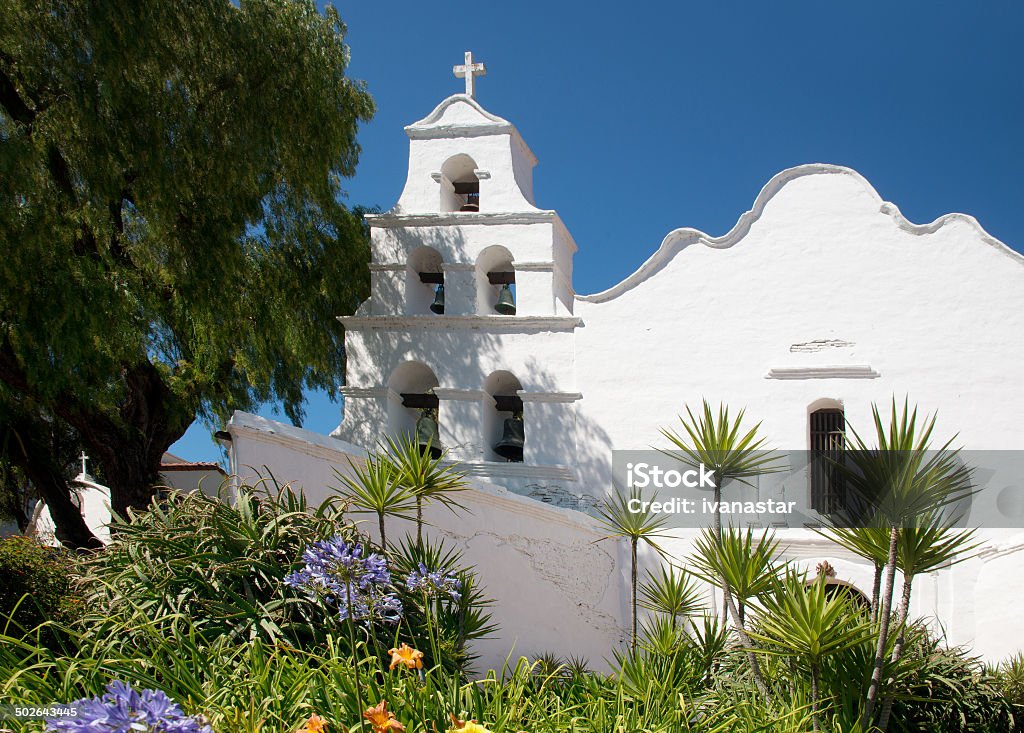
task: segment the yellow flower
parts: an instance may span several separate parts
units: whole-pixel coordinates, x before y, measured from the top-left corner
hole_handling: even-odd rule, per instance
[[[389,653],[393,656],[388,670],[392,670],[397,666],[401,665],[411,669],[420,669],[424,666],[422,660],[424,655],[421,651],[414,649],[404,642],[400,647],[390,649]]]
[[[326,721],[317,714],[313,714],[306,722],[296,733],[325,733],[327,725]]]
[[[405,732],[405,727],[395,717],[393,713],[387,711],[387,703],[383,699],[377,706],[369,708],[363,712],[363,717],[370,722],[374,733],[388,733],[391,731]]]
[[[455,715],[450,713],[450,717],[452,721],[453,727],[448,729],[448,733],[492,733],[488,729],[474,720],[464,721],[458,719]]]

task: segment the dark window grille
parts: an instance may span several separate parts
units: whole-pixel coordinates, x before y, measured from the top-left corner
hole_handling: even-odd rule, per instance
[[[835,464],[842,461],[845,444],[845,417],[843,411],[838,409],[822,409],[810,414],[810,453],[811,502],[813,509],[824,514],[833,514],[845,508],[845,484],[842,474]]]

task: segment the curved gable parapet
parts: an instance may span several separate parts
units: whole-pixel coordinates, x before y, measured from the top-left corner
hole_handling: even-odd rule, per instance
[[[474,112],[479,120],[476,124],[511,126],[511,123],[504,119],[486,111],[473,97],[465,94],[457,94],[448,97],[437,105],[426,117],[406,127],[405,130],[428,128],[438,126],[453,107],[457,108],[461,105],[467,105]],[[471,117],[463,114],[458,117]]]
[[[768,204],[790,183],[798,179],[816,175],[842,175],[856,181],[877,207],[877,211],[890,217],[899,228],[913,235],[933,234],[947,225],[955,223],[966,224],[975,232],[980,242],[992,247],[1018,263],[1024,265],[1024,256],[989,234],[973,216],[960,213],[946,214],[927,224],[915,224],[906,219],[895,204],[884,201],[875,188],[860,174],[851,168],[829,164],[816,163],[793,167],[776,174],[760,191],[751,209],[741,215],[732,229],[724,235],[715,237],[693,228],[681,228],[671,231],[663,240],[658,250],[633,273],[609,289],[591,295],[575,295],[576,299],[583,302],[598,303],[610,301],[631,290],[651,278],[667,266],[679,252],[694,244],[700,244],[713,249],[727,249],[741,241],[763,214]]]
[[[508,134],[518,141],[527,157],[536,166],[537,160],[514,125],[506,120],[485,110],[474,98],[464,94],[456,94],[445,99],[424,118],[404,128],[409,139],[427,139],[461,137],[474,137],[488,135]]]

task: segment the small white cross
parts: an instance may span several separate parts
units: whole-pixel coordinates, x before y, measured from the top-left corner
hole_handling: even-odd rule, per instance
[[[486,66],[482,63],[474,63],[472,57],[472,51],[465,51],[465,65],[457,65],[453,67],[453,73],[458,78],[465,78],[466,90],[465,94],[473,98],[475,91],[475,76],[486,76]]]
[[[88,457],[83,450],[79,457],[82,463],[82,470],[81,472],[83,476],[87,476],[86,464]]]

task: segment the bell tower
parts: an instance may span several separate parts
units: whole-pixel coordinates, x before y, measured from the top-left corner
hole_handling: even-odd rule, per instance
[[[332,435],[371,449],[386,435],[410,432],[430,433],[435,426],[442,446],[468,473],[551,503],[571,506],[588,493],[576,480],[577,440],[574,335],[581,322],[573,313],[572,260],[577,247],[556,212],[535,206],[531,175],[537,160],[513,124],[486,111],[475,98],[475,82],[487,70],[467,52],[465,62],[452,70],[466,81],[466,92],[448,97],[423,119],[404,128],[411,143],[407,179],[397,204],[389,212],[366,217],[371,229],[371,295],[353,316],[339,318],[346,330],[347,371],[344,418]]]

